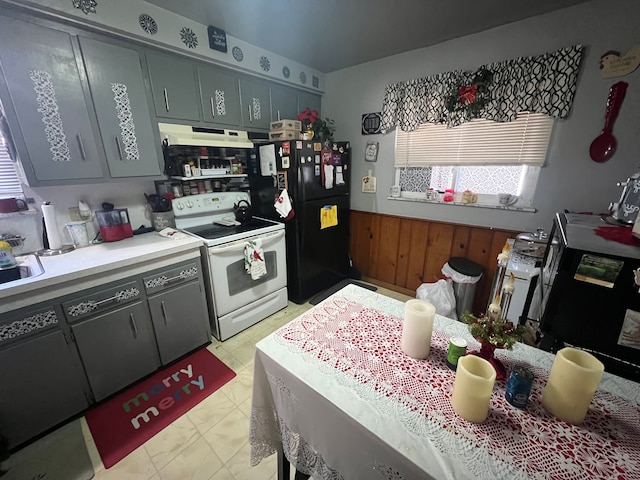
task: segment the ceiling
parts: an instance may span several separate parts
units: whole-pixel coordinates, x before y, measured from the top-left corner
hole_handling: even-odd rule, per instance
[[[454,38],[474,33],[583,2],[588,0],[327,0],[180,0],[147,0],[148,2],[203,24],[212,25],[225,30],[227,34],[322,72],[326,73],[396,54],[424,47]]]

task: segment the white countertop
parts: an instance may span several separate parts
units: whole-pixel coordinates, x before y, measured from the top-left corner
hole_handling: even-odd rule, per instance
[[[6,283],[0,285],[0,313],[4,312],[63,294],[108,282],[119,276],[123,277],[138,274],[138,267],[151,269],[191,258],[199,258],[202,241],[194,237],[186,237],[177,239],[162,237],[154,231],[115,242],[107,242],[77,249],[61,255],[39,258],[45,270],[41,275]]]

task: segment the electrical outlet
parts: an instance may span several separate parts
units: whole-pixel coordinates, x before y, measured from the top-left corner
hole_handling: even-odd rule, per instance
[[[71,221],[81,221],[82,219],[80,212],[79,207],[70,207],[68,208],[69,216]]]

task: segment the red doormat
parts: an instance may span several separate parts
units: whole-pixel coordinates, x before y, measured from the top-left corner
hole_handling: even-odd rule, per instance
[[[235,373],[205,348],[203,348],[170,366],[160,370],[148,379],[138,383],[104,403],[87,412],[86,419],[98,451],[106,469],[112,466],[203,400],[234,377]]]

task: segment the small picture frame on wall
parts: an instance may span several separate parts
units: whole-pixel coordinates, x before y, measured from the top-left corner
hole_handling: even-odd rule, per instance
[[[377,134],[381,133],[381,112],[372,112],[374,113],[362,114],[362,135],[368,135]]]
[[[377,161],[378,149],[378,142],[367,142],[365,150],[365,161],[371,162],[375,162]]]
[[[227,51],[227,44],[226,35],[225,31],[214,26],[209,25],[207,29],[210,48],[221,52],[226,53]]]

